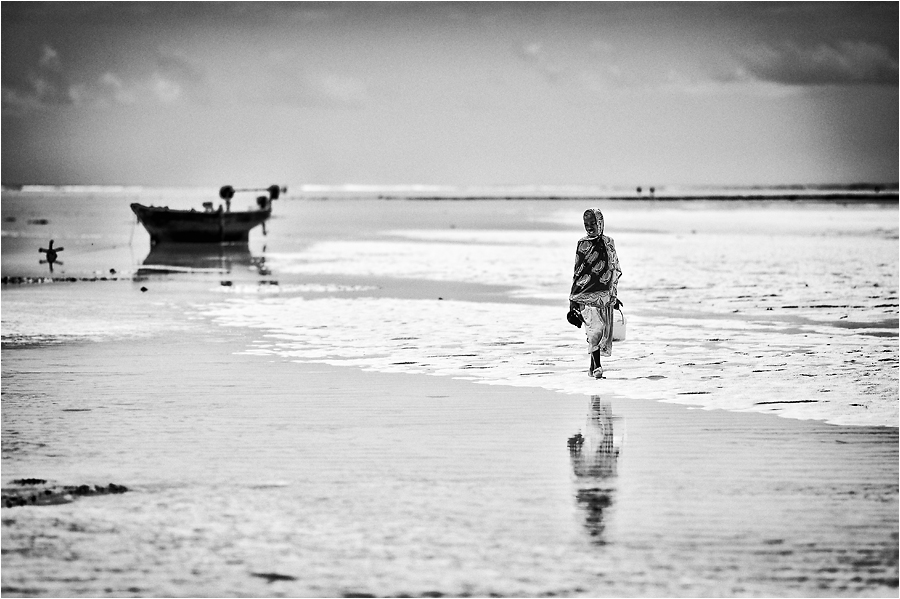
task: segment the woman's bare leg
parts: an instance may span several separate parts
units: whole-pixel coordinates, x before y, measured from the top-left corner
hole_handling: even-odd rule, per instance
[[[591,362],[592,374],[596,372],[596,370],[600,369],[600,374],[602,377],[602,367],[600,359],[602,357],[599,349],[591,353]],[[593,375],[597,378],[601,378],[599,376]]]

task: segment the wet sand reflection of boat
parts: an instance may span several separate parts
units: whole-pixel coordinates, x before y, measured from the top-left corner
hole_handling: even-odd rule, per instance
[[[265,275],[270,273],[265,264],[265,257],[254,257],[251,252],[247,243],[222,244],[216,243],[166,243],[153,245],[138,271],[138,275],[165,274],[183,272],[205,272],[230,273],[234,269],[243,269]]]
[[[204,202],[204,211],[170,209],[166,207],[145,206],[138,203],[132,203],[131,208],[150,235],[152,245],[162,242],[205,243],[248,242],[250,230],[261,224],[265,235],[265,222],[272,214],[272,201],[279,198],[280,194],[286,192],[287,188],[273,185],[266,189],[235,189],[230,186],[223,186],[220,190],[220,196],[226,203],[224,208],[220,205],[217,210],[213,210],[211,202]],[[258,209],[243,211],[231,212],[230,204],[235,192],[267,191],[269,196],[258,196],[257,201]]]

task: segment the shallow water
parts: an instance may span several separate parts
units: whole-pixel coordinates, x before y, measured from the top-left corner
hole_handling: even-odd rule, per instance
[[[713,408],[770,411],[797,418],[814,418],[840,424],[897,425],[897,230],[893,211],[826,207],[736,208],[718,205],[705,209],[665,210],[660,214],[616,206],[608,220],[619,217],[624,230],[615,236],[624,274],[618,290],[629,319],[629,338],[616,346],[602,390],[630,397],[677,401]],[[388,231],[383,239],[326,241],[294,254],[271,253],[267,260],[275,272],[293,275],[342,275],[355,280],[384,277],[507,286],[508,300],[491,304],[452,300],[452,296],[411,301],[391,298],[316,299],[308,294],[282,293],[259,302],[258,286],[228,287],[234,299],[204,311],[221,323],[267,329],[271,342],[258,344],[254,351],[368,367],[379,370],[436,373],[495,383],[534,386],[572,393],[592,393],[597,384],[576,375],[586,360],[576,350],[581,333],[564,324],[565,300],[558,291],[567,287],[570,276],[561,265],[571,262],[573,234],[562,231],[452,229]],[[333,335],[323,327],[335,312],[351,318],[353,335]],[[668,225],[667,231],[635,232],[637,222],[649,228]],[[547,219],[562,220],[555,211]]]
[[[3,508],[3,595],[152,596],[537,595],[592,596],[895,596],[897,584],[897,206],[679,204],[667,207],[614,203],[605,212],[625,270],[620,291],[629,320],[629,339],[615,347],[605,381],[588,379],[582,334],[563,320],[581,202],[287,202],[278,205],[266,238],[255,236],[248,248],[187,259],[153,254],[121,205],[94,222],[89,215],[111,201],[93,196],[89,203],[59,212],[31,197],[28,211],[48,225],[4,221],[3,276],[50,276],[33,247],[51,234],[66,248],[54,277],[77,277],[75,282],[3,285],[3,480],[35,476],[66,484],[126,484],[130,492],[41,508]],[[571,454],[565,441],[578,432],[586,438],[579,454]]]
[[[186,279],[222,300],[204,301],[190,311],[224,326],[242,326],[267,331],[267,341],[256,341],[248,351],[395,372],[440,374],[491,383],[532,386],[570,393],[591,394],[597,384],[576,374],[587,367],[581,333],[563,320],[581,202],[549,201],[420,202],[371,200],[282,201],[265,238],[256,233],[249,248],[201,261],[189,254],[142,250],[146,234],[132,223],[131,243],[124,243],[126,212],[107,211],[96,255],[82,256],[77,245],[65,257],[73,271],[105,276],[107,269],[90,265],[115,264],[118,276],[142,275],[176,293]],[[843,425],[898,425],[898,218],[896,205],[765,202],[618,202],[604,204],[608,232],[616,241],[623,273],[619,291],[629,323],[629,334],[608,362],[603,392],[724,409],[758,411]],[[16,308],[4,322],[4,342],[78,328],[145,330],[120,314],[103,325],[91,317],[53,319],[41,306],[8,305]],[[4,223],[4,276],[27,271],[21,249],[40,227],[22,226]],[[182,205],[186,194],[157,191],[143,202]],[[51,199],[18,194],[14,198],[38,216]],[[84,215],[67,218],[62,212],[59,228],[88,229]],[[336,335],[324,327],[339,318],[353,333]],[[93,196],[84,209],[97,212],[104,203]]]
[[[302,367],[287,361],[234,356],[244,341],[238,332],[223,334],[198,322],[166,338],[166,351],[143,340],[99,342],[86,352],[75,344],[14,350],[11,366],[4,360],[3,456],[5,478],[35,475],[58,481],[127,483],[128,494],[85,499],[63,506],[3,510],[3,595],[286,596],[400,595],[735,596],[887,596],[896,592],[897,430],[892,428],[824,427],[754,414],[696,411],[639,400],[549,394],[532,389],[481,385],[439,377],[368,373],[345,367]],[[587,439],[579,455],[571,455],[564,441],[577,431]]]

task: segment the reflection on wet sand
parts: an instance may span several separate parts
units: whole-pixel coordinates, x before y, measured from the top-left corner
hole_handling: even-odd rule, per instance
[[[156,274],[178,272],[211,271],[231,273],[233,269],[240,268],[257,271],[261,275],[271,274],[265,263],[265,256],[255,257],[250,251],[248,244],[244,243],[223,244],[213,243],[160,243],[153,246],[143,262],[138,274]]]
[[[600,545],[605,544],[603,533],[605,528],[604,511],[612,505],[615,490],[614,479],[616,475],[617,459],[621,449],[624,426],[621,418],[613,416],[611,402],[602,400],[599,396],[592,396],[589,410],[583,432],[570,438],[568,443],[573,470],[578,482],[575,496],[579,507],[585,511],[585,526],[592,539],[592,543]],[[618,424],[615,428],[614,421]]]

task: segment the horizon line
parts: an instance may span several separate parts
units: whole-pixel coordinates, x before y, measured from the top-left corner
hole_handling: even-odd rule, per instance
[[[548,192],[558,193],[562,192],[579,193],[604,191],[648,193],[689,190],[780,190],[815,191],[831,189],[869,191],[883,191],[898,190],[898,182],[870,181],[861,181],[849,183],[791,183],[769,184],[672,184],[664,185],[584,184],[464,184],[458,185],[413,183],[385,184],[352,183],[326,184],[321,183],[287,184],[288,188],[300,193],[338,192],[343,193],[376,193],[383,192],[406,193],[452,193],[486,191],[490,190],[507,192],[517,190],[530,194]],[[4,191],[95,191],[100,192],[156,190],[217,189],[221,186],[200,184],[192,185],[143,185],[121,184],[57,184],[7,183],[3,182],[0,187]]]

